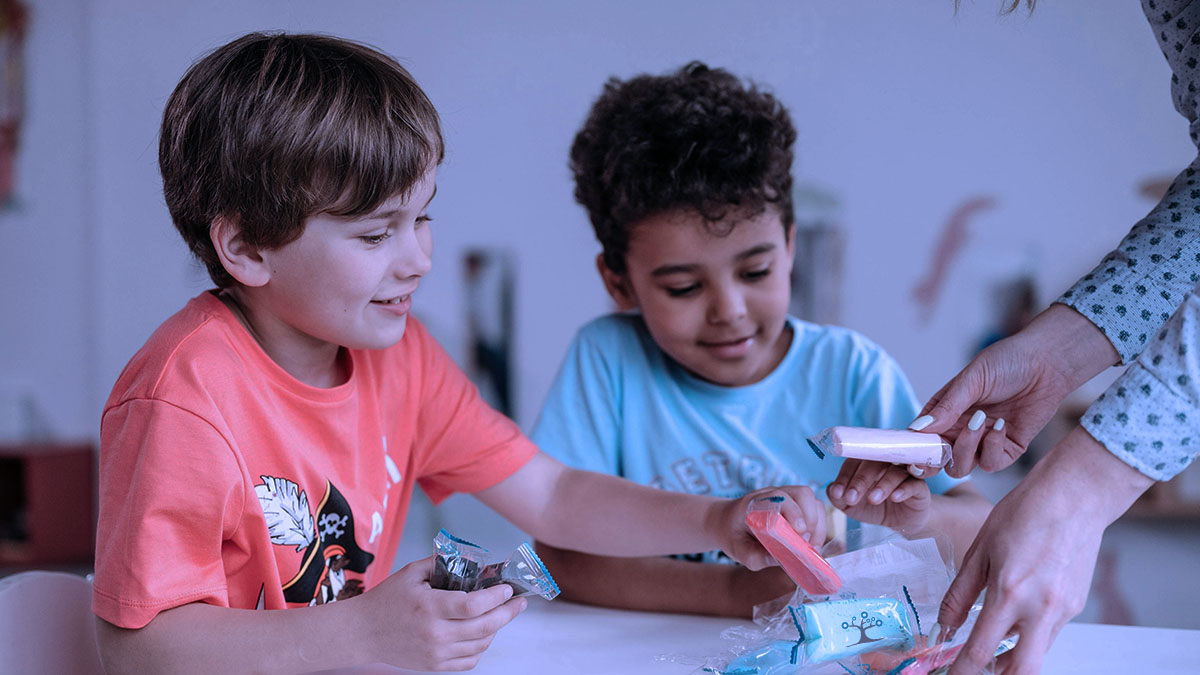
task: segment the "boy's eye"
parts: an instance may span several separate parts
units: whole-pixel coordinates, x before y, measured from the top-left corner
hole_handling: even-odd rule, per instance
[[[693,284],[683,287],[668,287],[665,289],[670,297],[683,297],[694,294],[700,287],[699,283]]]
[[[771,271],[770,266],[762,269],[750,271],[743,273],[743,278],[749,281],[756,281],[768,277]]]
[[[432,222],[433,218],[426,214],[417,217],[415,223],[418,228],[421,224]]]
[[[382,233],[373,235],[360,236],[359,239],[371,245],[378,245],[391,236],[390,230]]]

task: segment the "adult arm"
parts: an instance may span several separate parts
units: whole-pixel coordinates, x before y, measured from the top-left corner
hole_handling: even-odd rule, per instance
[[[1021,637],[1013,655],[1012,672],[1038,673],[1042,657],[1063,625],[1084,608],[1103,532],[1154,482],[1119,459],[1078,427],[1035,466],[1022,482],[995,506],[965,558],[962,568],[943,600],[938,622],[950,627],[959,626],[984,587],[988,588],[984,607],[963,650],[952,669],[951,675],[977,673],[989,662],[1000,639],[1017,631]]]

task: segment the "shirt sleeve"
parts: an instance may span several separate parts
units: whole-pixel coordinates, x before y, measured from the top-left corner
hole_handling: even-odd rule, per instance
[[[620,408],[621,394],[616,364],[610,359],[619,357],[620,350],[606,349],[595,341],[585,337],[582,331],[572,343],[549,392],[531,436],[534,442],[543,450],[568,466],[613,475],[623,475],[619,432],[622,427]]]
[[[438,504],[455,492],[476,492],[496,485],[525,465],[538,450],[522,433],[514,422],[488,405],[481,397],[476,387],[436,341],[414,322],[409,328],[420,342],[421,394],[415,404],[419,406],[413,451],[419,454],[420,484],[433,503]]]
[[[868,342],[861,354],[859,384],[856,388],[853,402],[857,424],[870,427],[889,429],[905,429],[915,418],[921,409],[909,380],[897,362],[878,346]],[[941,494],[967,479],[955,479],[939,471],[935,476],[928,479],[927,483],[932,493]]]
[[[1083,427],[1111,452],[1147,476],[1159,480],[1168,480],[1188,466],[1200,448],[1200,435],[1197,431],[1200,420],[1200,317],[1200,284],[1185,299],[1178,311],[1170,318],[1138,358],[1088,410],[1081,421]]]
[[[1200,162],[1198,157],[1173,182],[1163,198],[1096,267],[1057,300],[1074,308],[1098,326],[1113,344],[1125,365],[1133,361],[1200,278],[1200,185],[1196,185]],[[1200,138],[1200,121],[1197,117],[1197,103],[1200,99],[1197,65],[1200,60],[1200,4],[1187,1],[1143,0],[1143,8],[1172,71],[1172,95],[1175,108],[1189,121],[1189,133],[1194,145]]]
[[[1195,455],[1192,428],[1198,419],[1196,385],[1198,376],[1195,349],[1198,343],[1196,298],[1200,272],[1200,187],[1197,183],[1200,157],[1175,178],[1164,197],[1100,264],[1057,300],[1079,311],[1101,329],[1130,368],[1089,409],[1081,422],[1093,437],[1116,455],[1151,478],[1166,480],[1183,469]],[[1200,59],[1200,4],[1187,1],[1143,0],[1143,8],[1172,71],[1172,96],[1175,107],[1189,122],[1189,134],[1195,144],[1200,138],[1200,123],[1197,116],[1198,89],[1196,69]]]
[[[206,420],[167,402],[142,399],[125,402],[107,411],[102,421],[99,479],[101,500],[97,534],[93,613],[110,623],[127,628],[141,628],[162,611],[194,601],[229,607],[222,547],[239,525],[245,501],[242,474],[228,442]]]

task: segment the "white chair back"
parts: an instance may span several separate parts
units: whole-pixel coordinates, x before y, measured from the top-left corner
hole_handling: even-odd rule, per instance
[[[91,609],[92,584],[81,576],[58,572],[32,571],[20,573],[0,579],[0,671],[17,675],[61,674],[66,675],[103,675],[96,643],[93,615]]]

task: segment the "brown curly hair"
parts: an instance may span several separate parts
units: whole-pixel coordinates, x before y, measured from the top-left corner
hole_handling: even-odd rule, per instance
[[[393,195],[407,193],[443,156],[443,141],[436,109],[408,72],[390,57],[370,47],[336,37],[312,34],[250,33],[224,45],[194,63],[176,87],[165,107],[159,141],[159,161],[165,200],[176,227],[219,288],[236,283],[220,263],[208,232],[217,217],[234,219],[245,242],[259,249],[275,249],[300,237],[307,217],[323,211],[348,217],[369,213]]]
[[[609,79],[572,144],[569,165],[576,183],[575,197],[587,210],[608,268],[623,275],[631,227],[647,216],[684,207],[701,214],[713,232],[730,211],[755,215],[770,206],[778,210],[786,232],[794,220],[791,167],[796,133],[786,108],[773,96],[741,81],[730,72],[694,61],[671,73],[662,76],[640,75],[627,80]]]

